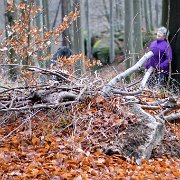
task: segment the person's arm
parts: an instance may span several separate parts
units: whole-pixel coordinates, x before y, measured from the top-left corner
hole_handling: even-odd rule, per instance
[[[149,69],[151,66],[151,58],[147,60],[145,66],[146,69]],[[154,54],[153,49],[154,51],[154,45],[155,41],[151,42],[151,43],[149,47],[149,51],[152,51]]]
[[[160,64],[160,68],[163,70],[168,69],[166,68],[170,65],[168,64],[171,63],[172,59],[172,50],[170,45],[168,45],[168,48],[167,48],[165,53],[166,57],[165,61],[164,61]]]
[[[150,60],[149,58],[146,62],[145,67],[145,69],[149,69],[150,67]]]
[[[74,55],[74,53],[69,47],[70,54],[71,55],[69,56]]]

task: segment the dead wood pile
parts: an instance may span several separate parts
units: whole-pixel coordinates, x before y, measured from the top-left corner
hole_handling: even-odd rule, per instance
[[[142,160],[150,158],[153,150],[161,143],[166,133],[165,126],[165,122],[180,119],[180,112],[178,111],[180,108],[179,94],[174,94],[170,92],[163,91],[161,87],[154,89],[147,89],[145,86],[147,79],[153,70],[152,68],[147,72],[142,81],[135,82],[130,85],[125,84],[123,80],[124,78],[139,68],[139,65],[136,66],[120,74],[109,82],[108,84],[104,85],[102,80],[97,76],[93,79],[88,77],[78,78],[72,76],[62,71],[52,71],[34,67],[26,67],[26,70],[34,73],[38,73],[53,77],[51,76],[58,77],[58,81],[50,80],[43,84],[36,83],[32,85],[28,85],[28,81],[22,86],[11,87],[3,86],[0,87],[0,101],[1,125],[7,118],[9,112],[29,112],[33,113],[34,110],[55,109],[58,107],[67,107],[71,105],[79,103],[87,99],[87,97],[93,97],[95,94],[99,96],[103,95],[104,98],[108,101],[115,97],[121,98],[121,103],[116,106],[121,110],[121,106],[126,106],[130,112],[134,114],[138,120],[135,124],[131,125],[126,129],[123,132],[120,138],[105,148],[105,153],[110,154],[119,153],[125,157],[135,158],[136,162],[140,164]],[[156,111],[156,114],[151,114],[151,111]]]

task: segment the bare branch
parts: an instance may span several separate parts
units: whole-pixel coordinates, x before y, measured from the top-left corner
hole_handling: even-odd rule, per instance
[[[57,104],[40,104],[32,106],[26,106],[19,108],[13,108],[1,109],[0,112],[16,111],[22,111],[35,109],[50,108],[55,108],[59,106],[63,106],[73,104],[78,102],[76,101],[67,101],[69,102],[65,102]]]
[[[165,120],[167,121],[171,121],[175,120],[180,119],[180,113],[175,113],[177,114],[172,114],[164,117]]]
[[[145,85],[146,85],[147,81],[154,70],[153,66],[152,68],[151,66],[146,72],[143,78],[143,80],[142,80],[140,85],[141,89],[144,89]]]

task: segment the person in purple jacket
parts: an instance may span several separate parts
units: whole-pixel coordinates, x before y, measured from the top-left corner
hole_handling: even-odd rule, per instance
[[[166,83],[169,73],[169,64],[171,63],[172,59],[172,50],[170,45],[166,39],[167,35],[167,29],[164,27],[160,27],[157,32],[157,37],[150,45],[149,50],[153,52],[154,56],[147,60],[146,65],[145,63],[145,68],[148,69],[152,66],[155,70],[154,73],[154,77],[151,76],[151,81],[153,78],[156,82],[156,83],[158,82],[163,85]]]

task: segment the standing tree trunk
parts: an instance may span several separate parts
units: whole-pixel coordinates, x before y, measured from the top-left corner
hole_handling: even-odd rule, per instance
[[[107,4],[106,0],[103,0],[103,7],[105,12],[105,16],[107,20],[108,23],[110,21],[109,17],[110,19],[109,15],[108,8],[106,4]],[[110,1],[109,1],[110,3],[112,2]]]
[[[142,34],[141,27],[142,29],[142,25],[141,21],[142,23],[141,7],[141,0],[135,0],[133,1],[134,5],[134,46],[136,55],[135,58],[135,63],[134,61],[133,66],[138,60],[140,56],[140,53],[143,47],[142,38]]]
[[[153,23],[152,16],[153,18],[152,13],[152,0],[148,0],[148,5],[149,9],[148,7],[149,11],[149,17],[150,25],[150,29],[153,30]]]
[[[159,8],[158,1],[156,1],[155,4],[155,10],[156,18],[156,22],[155,20],[156,24],[155,22],[156,27],[158,27],[160,23],[159,22]]]
[[[16,11],[14,15],[15,19],[18,19],[20,15],[20,12],[22,11]],[[18,5],[22,2],[24,1],[22,0],[14,0],[14,2],[17,6]]]
[[[77,7],[80,11],[80,16],[73,24],[74,35],[73,46],[74,49],[73,49],[76,54],[83,53],[84,53],[84,45],[83,41],[84,43],[83,34],[82,24],[83,16],[82,18],[83,12],[83,8],[82,4],[83,6],[82,0],[75,0],[74,3],[75,3],[74,6],[76,5]],[[74,66],[75,70],[77,76],[79,76],[85,72],[85,65],[84,58],[76,62]]]
[[[59,0],[58,6],[56,11],[54,20],[52,25],[52,29],[56,26],[57,18],[59,13],[60,7],[62,2],[61,1],[63,0]]]
[[[40,39],[42,40],[44,36],[44,11],[38,11],[36,19],[36,27],[37,25],[38,29],[42,30],[40,32]],[[44,0],[37,0],[36,3],[36,5],[43,9],[43,3],[42,1]],[[43,61],[38,61],[37,64],[39,64],[40,67],[45,68],[46,66],[46,65],[45,61],[41,60]],[[38,52],[38,59],[41,59],[43,55],[43,51],[41,50],[39,51]]]
[[[120,24],[120,15],[119,4],[118,0],[115,0],[115,17],[116,21],[115,26],[115,32],[118,32],[120,29],[119,22]]]
[[[142,9],[141,14],[142,12],[142,26],[144,32],[146,28],[145,14],[144,3],[145,2],[141,0],[141,5]]]
[[[7,40],[13,37],[9,34],[8,27],[11,28],[11,26],[15,25],[14,24],[15,16],[15,12],[7,11],[9,5],[10,6],[10,4],[8,4],[6,0],[4,0],[5,14],[5,26],[6,38]],[[17,73],[16,68],[9,66],[7,70],[8,71],[8,75],[10,79],[10,80],[15,81],[17,78]],[[15,59],[14,54],[14,49],[11,48],[8,52],[8,55],[7,53],[10,63],[13,63]]]
[[[165,27],[167,27],[168,23],[169,19],[168,21],[168,1],[170,0],[162,0],[162,25]]]
[[[91,21],[90,16],[90,0],[87,0],[86,5],[86,9],[87,23],[87,47],[86,45],[87,50],[86,48],[87,53],[87,57],[90,58],[91,58],[91,51],[92,53],[91,46],[91,36],[92,38],[91,30],[91,26],[90,19]]]
[[[110,49],[109,53],[110,51],[110,57],[109,55],[110,59],[110,63],[114,62],[115,57],[115,53],[114,40],[114,12],[113,14],[114,10],[113,12],[114,6],[114,0],[111,0],[110,3],[110,14],[109,18],[110,22]]]
[[[69,27],[69,31],[70,45],[69,43],[71,50],[72,48],[74,52],[74,24],[77,22],[73,22],[73,24]],[[69,10],[72,11],[74,10],[74,2],[72,1],[70,1],[69,6]]]
[[[144,8],[145,18],[146,32],[151,32],[150,22],[150,18],[148,4],[148,0],[144,0]]]
[[[125,51],[126,65],[126,69],[130,68],[132,65],[134,57],[133,39],[133,1],[131,0],[125,0],[125,31],[124,29],[125,33],[125,38],[124,43]]]
[[[49,7],[48,0],[43,0],[43,7],[44,11],[43,15],[44,13],[43,19],[43,23],[45,27],[44,31],[46,32],[50,31],[49,15]],[[47,53],[46,53],[48,56],[51,52],[51,47],[49,47],[51,46],[47,47]],[[47,62],[46,64],[48,64]]]
[[[170,11],[169,28],[170,33],[169,36],[169,41],[172,47],[173,52],[172,69],[172,74],[175,74],[172,77],[176,79],[179,84],[178,85],[180,88],[180,44],[180,10],[179,12],[180,6],[180,1],[178,0],[171,1],[169,0],[170,6]]]
[[[67,29],[66,30],[62,32],[62,46],[69,46],[69,28]],[[68,4],[69,4],[67,0],[62,0],[61,13],[62,11],[62,20],[63,22],[63,18],[67,15],[68,15]]]
[[[123,13],[124,7],[124,2],[123,4],[122,0],[115,0],[116,13],[115,20],[115,31],[122,31],[122,30],[124,27],[124,11]]]

